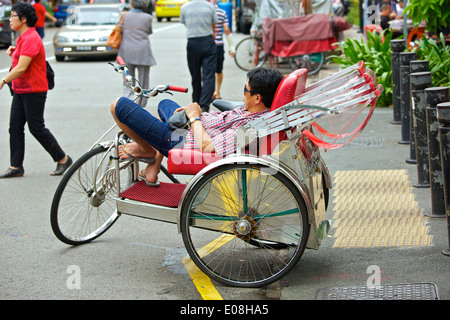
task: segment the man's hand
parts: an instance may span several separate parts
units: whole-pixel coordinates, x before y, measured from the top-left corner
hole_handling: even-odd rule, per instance
[[[188,105],[184,108],[186,112],[186,114],[188,118],[189,119],[197,117],[201,117],[200,116],[202,112],[201,108],[198,103],[195,102]]]

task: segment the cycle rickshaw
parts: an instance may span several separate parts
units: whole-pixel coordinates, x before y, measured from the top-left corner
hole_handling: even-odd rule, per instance
[[[121,215],[130,215],[177,224],[190,259],[210,278],[229,286],[256,287],[267,285],[281,278],[295,266],[306,248],[318,249],[330,226],[325,216],[332,181],[318,147],[339,147],[338,139],[351,139],[363,129],[370,115],[353,132],[336,134],[319,125],[315,128],[331,138],[333,142],[326,142],[313,132],[313,128],[318,119],[336,116],[345,111],[371,106],[372,112],[380,92],[375,77],[361,62],[306,88],[307,69],[299,69],[284,78],[279,86],[270,112],[239,129],[236,138],[237,153],[222,158],[193,149],[173,149],[167,160],[167,167],[162,170],[172,182],[168,183],[160,182],[159,188],[149,187],[138,178],[139,161],[121,160],[118,156],[118,147],[129,141],[120,131],[113,141],[103,141],[101,137],[91,149],[71,166],[62,179],[55,193],[51,208],[51,226],[58,239],[70,245],[79,245],[96,239],[112,226]],[[134,89],[137,94],[149,97],[171,90],[180,91],[184,89],[170,86],[159,86],[146,90],[136,85]],[[187,184],[180,183],[173,174],[193,176]],[[124,66],[118,66],[115,71],[123,70]]]
[[[263,20],[261,30],[257,32],[258,35],[244,38],[236,45],[236,53],[234,60],[238,67],[243,70],[247,71],[253,67],[262,65],[267,61],[273,66],[279,63],[279,59],[286,59],[292,70],[304,68],[308,69],[308,74],[311,75],[318,73],[326,61],[326,52],[335,49],[339,33],[350,28],[350,24],[342,17],[334,17],[324,14],[310,14],[310,15],[276,19],[266,18]]]

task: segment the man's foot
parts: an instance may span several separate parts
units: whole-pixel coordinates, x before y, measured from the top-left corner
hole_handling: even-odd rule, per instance
[[[131,142],[119,148],[119,157],[121,160],[132,159],[136,159],[145,162],[149,163],[150,164],[155,162],[154,157],[156,156],[156,152],[153,150],[149,151],[142,148],[141,146],[134,142]]]
[[[141,161],[146,163],[151,164],[155,162],[155,158],[153,157],[139,157],[128,151],[127,147],[128,145],[124,146],[120,146],[119,149],[119,158],[122,160],[136,160]]]
[[[147,186],[152,187],[159,187],[160,184],[159,181],[153,182],[148,181],[145,175],[145,168],[138,173],[138,179],[144,181]]]

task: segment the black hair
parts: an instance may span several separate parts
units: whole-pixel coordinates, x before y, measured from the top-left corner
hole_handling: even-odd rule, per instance
[[[251,69],[247,74],[248,80],[252,95],[256,94],[260,94],[263,103],[267,108],[271,107],[273,100],[275,94],[279,84],[284,77],[282,73],[276,69],[259,67]]]
[[[28,27],[34,27],[37,21],[37,17],[36,12],[34,8],[30,3],[23,2],[19,2],[17,3],[16,3],[12,6],[11,11],[15,12],[18,16],[19,20],[21,20],[24,16],[26,19],[26,23]]]

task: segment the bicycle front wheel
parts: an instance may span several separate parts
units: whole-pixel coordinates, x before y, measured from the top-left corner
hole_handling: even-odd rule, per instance
[[[263,65],[266,59],[266,57],[261,40],[254,37],[248,37],[243,39],[237,44],[236,49],[236,53],[234,59],[237,66],[242,70],[247,71],[255,67],[259,67]]]
[[[282,174],[264,166],[258,165],[240,165],[236,164],[220,167],[208,173],[195,184],[183,204],[181,215],[181,232],[186,249],[194,263],[206,274],[213,279],[227,285],[241,287],[258,287],[270,284],[287,274],[296,264],[304,252],[309,233],[306,206],[296,187]]]
[[[85,154],[70,167],[62,179],[55,193],[51,208],[51,223],[52,229],[57,238],[63,242],[72,245],[77,245],[92,241],[109,229],[119,216],[116,209],[115,199],[117,195],[116,176],[116,169],[115,164],[111,157],[114,149],[109,149],[99,145]],[[133,175],[131,162],[125,162],[121,164],[120,181],[122,190],[131,183]]]

